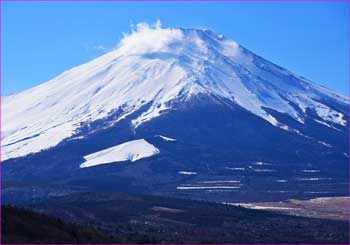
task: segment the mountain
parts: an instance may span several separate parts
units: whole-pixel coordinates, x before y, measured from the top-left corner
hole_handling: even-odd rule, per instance
[[[139,24],[136,31],[124,36],[116,49],[92,61],[69,70],[49,81],[26,91],[2,98],[3,121],[2,134],[2,149],[4,192],[12,196],[25,190],[31,193],[29,199],[42,198],[39,193],[56,192],[67,190],[131,191],[218,201],[247,200],[281,200],[286,198],[343,195],[348,195],[348,105],[348,98],[296,75],[258,56],[230,39],[207,30],[172,28],[162,28],[158,23],[154,26]]]

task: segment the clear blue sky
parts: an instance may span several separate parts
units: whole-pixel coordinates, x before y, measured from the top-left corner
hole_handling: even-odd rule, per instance
[[[7,95],[21,91],[46,81],[72,67],[88,61],[114,48],[122,36],[122,32],[130,32],[130,23],[161,21],[164,27],[177,26],[186,28],[207,28],[232,39],[261,56],[313,81],[347,95],[348,91],[349,50],[348,29],[348,2],[271,2],[267,3],[247,2],[229,2],[215,3],[211,2],[193,3],[176,2],[168,3],[155,2],[151,3],[125,2],[2,2],[2,94]]]

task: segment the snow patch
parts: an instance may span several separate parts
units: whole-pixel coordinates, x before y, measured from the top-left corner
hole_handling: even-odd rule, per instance
[[[342,125],[342,126],[346,126],[346,120],[343,114],[334,110],[323,104],[319,103],[315,103],[314,109],[318,115],[320,117],[324,120],[329,122]]]
[[[225,167],[225,169],[237,171],[244,171],[245,169],[246,168],[240,167],[233,168],[231,167]]]
[[[175,141],[177,140],[169,137],[168,137],[160,135],[157,136],[165,140],[166,141]]]
[[[288,181],[283,179],[282,179],[280,180],[276,180],[276,182],[280,183],[284,183]]]
[[[276,172],[276,170],[274,169],[254,169],[254,172]]]
[[[177,186],[177,189],[180,190],[188,190],[205,189],[238,189],[241,187],[237,186]]]
[[[321,178],[315,177],[313,178],[301,178],[298,180],[303,181],[313,181],[326,180],[330,180],[333,178]]]
[[[254,165],[264,166],[273,165],[271,163],[263,162],[259,161],[254,163],[256,164]]]
[[[138,139],[140,140],[135,140],[123,143],[116,146],[112,147],[84,156],[85,162],[80,165],[80,168],[92,167],[98,165],[111,163],[115,162],[128,161],[134,162],[143,158],[146,158],[160,153],[159,149],[158,149],[153,145],[149,143],[143,139]]]
[[[180,173],[178,174],[187,175],[195,175],[198,173],[196,172],[191,172],[185,171],[181,171],[177,173]]]
[[[342,131],[340,130],[339,129],[335,127],[330,125],[330,124],[324,122],[316,119],[313,119],[314,121],[325,126],[335,130],[338,131]]]
[[[323,145],[329,148],[333,148],[331,147],[333,146],[325,142],[321,141],[317,141],[318,143]]]
[[[201,181],[197,183],[206,184],[212,184],[219,183],[217,184],[224,183],[240,183],[240,181],[238,180],[217,180],[213,181]]]
[[[311,169],[309,170],[302,170],[302,172],[311,173],[319,173],[320,171],[321,170]]]
[[[303,193],[310,194],[327,194],[331,192],[323,191],[307,191]]]

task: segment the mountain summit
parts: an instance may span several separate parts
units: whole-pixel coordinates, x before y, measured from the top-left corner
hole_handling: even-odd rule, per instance
[[[130,188],[140,188],[144,191],[159,194],[177,195],[188,190],[218,191],[219,187],[198,184],[202,181],[226,181],[228,177],[235,176],[237,185],[222,189],[233,191],[245,189],[248,193],[263,181],[283,183],[287,195],[294,197],[290,189],[298,183],[309,189],[304,192],[343,193],[345,186],[336,186],[346,180],[348,152],[347,145],[348,98],[294,74],[262,58],[231,40],[207,30],[172,28],[162,28],[158,22],[153,26],[138,24],[137,29],[130,34],[126,34],[114,50],[92,61],[69,70],[49,81],[31,89],[3,98],[2,158],[5,162],[4,179],[23,177],[51,181],[53,177],[61,184],[79,183],[86,188],[101,186],[100,179],[113,172],[120,176],[111,179],[107,189],[115,184],[116,179],[135,179],[126,185]],[[324,190],[314,183],[308,188],[301,179],[321,180],[325,178],[334,181]],[[301,176],[303,170],[323,172],[321,176]],[[188,175],[195,179],[198,183],[182,186]],[[269,177],[254,176],[261,173],[269,174]]]

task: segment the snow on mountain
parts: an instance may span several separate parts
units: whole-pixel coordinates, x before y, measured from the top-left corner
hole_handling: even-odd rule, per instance
[[[311,108],[323,121],[318,122],[333,128],[337,125],[346,125],[345,114],[321,102],[324,98],[340,105],[347,105],[347,98],[295,75],[259,57],[231,40],[207,30],[172,28],[162,28],[159,22],[153,26],[142,23],[137,25],[137,30],[125,35],[116,49],[92,61],[69,70],[49,81],[38,86],[20,93],[2,98],[3,121],[2,144],[2,160],[23,156],[55,146],[64,139],[71,137],[82,124],[104,118],[117,109],[123,110],[116,123],[144,106],[149,105],[143,113],[132,120],[134,128],[167,112],[173,100],[186,101],[193,96],[201,94],[224,98],[237,104],[274,125],[289,130],[264,108],[269,108],[288,115],[303,124],[306,110]]]
[[[169,137],[168,137],[160,135],[159,136],[159,137],[166,141],[175,141],[177,140]]]
[[[198,173],[196,172],[182,171],[177,172],[182,175],[195,175]]]
[[[85,162],[80,165],[81,168],[91,167],[93,166],[110,163],[124,161],[129,161],[134,162],[143,158],[149,157],[159,153],[160,151],[153,145],[149,143],[143,139],[138,139],[140,140],[135,140],[123,143],[116,146],[112,147],[84,156]]]

